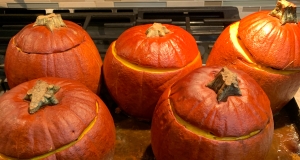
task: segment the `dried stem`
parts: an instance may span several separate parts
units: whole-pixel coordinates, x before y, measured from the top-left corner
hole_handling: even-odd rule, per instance
[[[37,17],[35,22],[33,26],[45,26],[52,32],[55,28],[66,27],[66,25],[63,21],[63,19],[62,19],[60,14],[56,14],[52,13],[48,15],[41,15]]]
[[[227,101],[227,98],[230,96],[240,96],[241,94],[237,79],[237,75],[229,70],[229,69],[225,67],[223,68],[222,68],[220,72],[216,75],[214,80],[208,84],[206,86],[214,90],[217,95],[217,100],[218,102],[223,101]]]
[[[272,10],[269,14],[272,16],[276,17],[281,21],[279,22],[283,25],[287,23],[298,23],[298,21],[296,11],[296,5],[292,3],[285,0],[278,0],[276,6],[274,10]]]
[[[162,37],[166,35],[167,34],[171,33],[171,31],[167,29],[167,28],[160,23],[154,23],[152,26],[147,29],[146,33],[147,37]]]
[[[33,88],[28,91],[27,94],[24,99],[30,101],[29,108],[28,110],[30,114],[32,114],[36,112],[42,107],[48,105],[53,105],[58,104],[58,100],[56,99],[54,95],[60,88],[60,87],[52,85],[50,85],[46,82],[39,80],[38,80]]]

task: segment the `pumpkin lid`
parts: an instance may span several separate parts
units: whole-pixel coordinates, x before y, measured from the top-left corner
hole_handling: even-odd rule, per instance
[[[46,106],[35,112],[28,112],[29,102],[28,98],[24,100],[26,93],[31,94],[30,90],[35,84],[37,80],[33,80],[26,82],[11,89],[0,97],[0,128],[1,132],[0,137],[0,155],[21,159],[35,158],[42,155],[53,154],[61,150],[68,148],[82,138],[89,130],[95,124],[92,122],[96,120],[98,110],[100,99],[94,94],[88,88],[81,84],[72,80],[59,78],[48,77],[38,79],[53,85],[55,89],[55,86],[60,86],[60,90],[54,94],[55,98],[53,99],[57,104],[50,106]],[[49,101],[50,96],[44,95],[45,101]],[[52,90],[46,93],[49,95],[53,93]]]
[[[123,32],[115,42],[115,51],[117,55],[131,63],[146,67],[161,68],[180,68],[185,66],[191,62],[200,54],[195,40],[191,34],[185,30],[175,25],[155,23],[153,24],[148,24],[136,26],[130,28]]]
[[[70,21],[62,20],[59,14],[51,14],[46,16],[38,16],[36,22],[31,24],[28,24],[11,39],[19,50],[26,53],[31,54],[31,53],[38,54],[58,53],[66,51],[78,46],[85,41],[85,37],[88,34],[80,26]]]
[[[220,75],[221,67],[203,67],[193,71],[187,76],[180,80],[171,87],[169,98],[172,109],[178,121],[186,123],[183,125],[191,125],[205,132],[207,132],[217,137],[244,137],[258,132],[264,129],[272,119],[272,113],[269,100],[265,93],[255,81],[245,73],[241,71],[233,69],[226,69],[228,70],[237,76],[236,80],[239,89],[231,86],[237,85],[233,83],[229,87],[226,85],[219,85],[220,82],[227,83],[223,81],[224,77],[218,78],[213,82],[216,75]],[[234,92],[223,93],[222,95],[216,93],[220,93],[223,88],[223,92],[232,91]],[[213,86],[207,85],[212,82],[216,84],[211,85]],[[210,88],[217,88],[218,92]]]
[[[300,38],[300,26],[296,24],[298,23],[296,11],[297,7],[292,3],[285,0],[279,0],[274,10],[270,11],[264,11],[256,12],[240,20],[238,31],[238,36],[257,64],[275,69],[282,70],[299,70],[300,66],[300,58],[298,58],[300,53],[300,44],[299,46]]]

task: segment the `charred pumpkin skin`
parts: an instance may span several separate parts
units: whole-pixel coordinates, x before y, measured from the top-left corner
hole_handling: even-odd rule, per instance
[[[274,132],[272,112],[270,108],[270,104],[266,95],[256,82],[244,73],[236,70],[230,69],[238,74],[238,79],[240,86],[242,96],[229,96],[227,101],[218,103],[216,93],[205,86],[214,79],[214,75],[222,68],[218,67],[203,67],[193,71],[188,75],[171,86],[163,93],[156,107],[152,121],[151,130],[151,143],[154,154],[158,160],[169,159],[202,159],[211,160],[220,159],[229,160],[233,159],[248,160],[265,159],[272,142],[273,130]]]
[[[288,41],[289,38],[284,38],[279,41],[283,44],[274,45],[278,46],[284,45],[282,51],[269,51],[265,50],[262,45],[266,45],[266,48],[269,44],[270,40],[263,43],[262,42],[252,43],[252,45],[262,49],[252,53],[246,46],[244,42],[240,37],[239,29],[241,25],[241,22],[236,22],[225,29],[218,38],[213,47],[207,60],[206,65],[209,66],[219,65],[242,70],[248,74],[258,82],[270,99],[272,110],[274,114],[281,110],[293,97],[300,85],[300,80],[299,82],[300,74],[299,64],[300,58],[296,56],[300,51],[297,44],[284,44],[280,41]],[[287,46],[293,47],[293,52],[285,53],[284,49]],[[288,64],[292,61],[290,57],[294,58],[294,63]],[[259,14],[267,14],[265,11]],[[279,69],[273,69],[277,67],[282,67]],[[294,43],[299,42],[294,39]],[[294,25],[298,24],[291,24]]]
[[[105,82],[110,93],[121,109],[129,115],[144,120],[151,120],[155,106],[160,96],[167,87],[194,69],[202,66],[202,61],[194,38],[189,33],[178,27],[172,25],[162,24],[172,32],[162,37],[149,37],[144,33],[152,24],[148,24],[130,28],[126,31],[114,42],[110,46],[104,59],[103,70]]]
[[[94,43],[86,31],[85,31],[78,25],[70,21],[63,20],[67,27],[54,28],[52,32],[45,26],[33,26],[33,23],[25,26],[21,31],[11,38],[6,51],[5,62],[5,71],[9,87],[12,88],[26,81],[42,77],[55,77],[68,78],[80,81],[91,89],[95,93],[99,93],[100,89],[100,79],[102,63],[102,60],[98,51]]]
[[[112,117],[106,106],[99,97],[92,92],[85,86],[73,80],[60,78],[46,77],[48,78],[38,78],[50,84],[59,85],[60,89],[55,95],[59,102],[57,105],[43,107],[35,113],[29,115],[28,110],[29,101],[22,100],[29,89],[35,84],[36,80],[32,80],[21,84],[4,94],[0,98],[0,126],[1,130],[0,139],[0,158],[7,159],[71,159],[111,159],[114,153],[115,139],[115,129]]]

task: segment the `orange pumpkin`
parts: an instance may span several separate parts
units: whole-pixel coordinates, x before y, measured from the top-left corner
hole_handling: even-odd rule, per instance
[[[5,72],[9,87],[12,88],[20,84],[29,80],[41,77],[59,77],[77,80],[89,87],[94,93],[99,93],[100,87],[100,80],[102,61],[98,51],[94,43],[86,31],[78,25],[70,21],[62,20],[59,14],[49,14],[51,15],[37,17],[36,22],[27,25],[13,37],[11,39],[6,50],[5,63]]]
[[[0,97],[0,128],[1,132],[0,137],[0,159],[30,159],[111,159],[114,153],[115,141],[116,136],[114,123],[111,114],[106,106],[99,97],[82,84],[74,80],[52,77],[46,77],[33,80],[20,84],[7,92]]]
[[[219,159],[226,160],[262,160],[266,157],[271,146],[274,129],[274,123],[269,101],[267,96],[258,84],[247,74],[239,70],[217,67],[205,67],[207,66],[195,70],[168,88],[163,94],[157,104],[152,121],[151,130],[151,145],[155,156],[157,160],[190,159],[197,160],[215,160]]]
[[[194,69],[202,66],[202,59],[195,40],[194,37],[185,30],[177,26],[166,24],[153,23],[153,24],[140,25],[131,28],[122,33],[117,40],[112,43],[107,51],[104,61],[103,67],[104,77],[107,87],[112,96],[119,106],[119,108],[129,115],[140,119],[147,120],[151,119],[156,104],[163,91],[170,85]]]
[[[214,45],[206,63],[207,66],[220,65],[239,69],[244,71],[254,78],[264,90],[268,96],[270,100],[273,113],[276,113],[291,100],[297,91],[300,85],[300,26],[297,24],[296,9],[295,5],[284,0],[279,0],[276,7],[273,11],[262,11],[254,13],[233,24],[226,28],[218,38]]]

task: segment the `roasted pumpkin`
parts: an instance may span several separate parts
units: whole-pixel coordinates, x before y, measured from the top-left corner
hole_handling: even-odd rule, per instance
[[[129,115],[142,120],[151,120],[155,106],[162,92],[170,85],[194,69],[202,66],[202,59],[195,40],[193,36],[185,30],[177,26],[166,24],[155,23],[153,24],[148,24],[135,26],[128,29],[120,35],[118,39],[112,43],[107,51],[104,61],[103,68],[105,82],[109,91],[113,98],[117,103],[120,109]]]
[[[94,43],[87,32],[82,27],[71,21],[63,20],[59,14],[51,14],[47,15],[38,16],[35,23],[26,25],[24,28],[11,38],[6,51],[5,60],[5,73],[9,87],[12,88],[24,82],[41,77],[59,77],[77,80],[89,87],[94,93],[99,93],[100,89],[100,81],[102,62],[100,55]]]
[[[114,154],[116,133],[113,119],[107,107],[99,97],[82,84],[74,80],[54,77],[45,77],[25,82],[17,86],[0,96],[0,128],[1,132],[0,137],[0,159],[8,160],[15,159],[30,159],[34,160],[41,159],[112,159]]]
[[[220,160],[262,160],[266,157],[271,146],[274,129],[274,125],[272,113],[268,97],[254,79],[247,74],[239,70],[217,67],[208,67],[206,66],[195,70],[165,90],[158,103],[155,109],[151,125],[151,145],[155,156],[157,160],[181,160],[185,159],[194,160]]]

